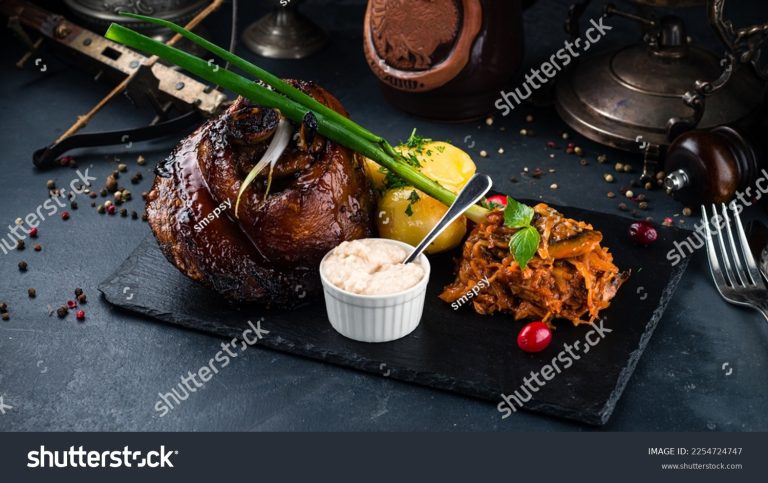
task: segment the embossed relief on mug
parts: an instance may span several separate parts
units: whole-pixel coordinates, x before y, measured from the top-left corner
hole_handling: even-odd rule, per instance
[[[468,63],[474,43],[481,29],[483,20],[483,9],[479,0],[369,0],[364,27],[364,51],[370,67],[380,80],[392,88],[409,92],[424,92],[441,87],[456,77]]]
[[[450,54],[460,30],[462,12],[457,0],[371,0],[370,9],[370,26],[372,40],[378,56],[391,66],[400,70],[411,71],[425,70],[442,61]]]

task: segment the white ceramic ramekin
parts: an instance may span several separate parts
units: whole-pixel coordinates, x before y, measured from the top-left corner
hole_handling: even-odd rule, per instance
[[[415,263],[419,263],[424,269],[424,277],[413,287],[401,292],[384,295],[359,295],[338,288],[327,279],[324,272],[325,262],[330,252],[322,260],[320,266],[320,275],[323,287],[328,316],[333,328],[342,335],[354,340],[364,342],[387,342],[402,338],[415,330],[421,320],[430,273],[430,263],[423,253]],[[400,241],[385,239],[375,239],[401,246],[409,253],[415,248]]]

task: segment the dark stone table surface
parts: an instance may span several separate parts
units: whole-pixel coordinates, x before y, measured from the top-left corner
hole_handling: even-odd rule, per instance
[[[168,392],[188,370],[196,371],[220,350],[221,339],[171,326],[116,309],[101,299],[96,288],[150,232],[144,221],[100,215],[83,196],[67,222],[56,215],[40,223],[38,240],[29,240],[26,250],[0,254],[0,300],[8,304],[12,319],[0,322],[0,396],[10,408],[0,415],[0,431],[290,430],[492,430],[515,431],[548,430],[578,431],[592,428],[529,413],[518,413],[505,420],[492,404],[257,348],[240,356],[177,409],[161,419],[153,407],[159,392]],[[488,128],[485,123],[439,124],[403,115],[386,103],[364,61],[361,46],[362,1],[309,1],[302,8],[332,33],[331,43],[323,52],[303,61],[261,60],[239,47],[238,51],[281,76],[314,79],[338,96],[356,120],[392,140],[405,139],[414,127],[434,138],[449,139],[472,152],[480,170],[493,176],[497,189],[514,195],[615,213],[619,199],[609,199],[605,193],[629,184],[632,174],[620,174],[612,186],[601,179],[617,160],[640,168],[639,157],[607,149],[574,135],[572,139],[584,149],[590,165],[581,167],[577,158],[559,151],[552,160],[544,144],[567,129],[551,108],[523,107]],[[768,325],[757,312],[733,307],[721,300],[710,279],[705,254],[699,250],[660,323],[606,430],[635,431],[768,431]],[[61,187],[77,176],[67,167],[40,173],[31,164],[32,151],[50,142],[111,89],[46,52],[20,72],[13,65],[24,52],[21,42],[3,31],[0,58],[0,236],[7,236],[7,225],[37,209],[48,197],[46,181],[53,178]],[[139,185],[125,184],[136,195],[127,208],[141,212],[140,192],[149,189],[152,166],[169,152],[176,139],[74,152],[81,170],[87,169],[99,187],[120,161],[130,168],[123,181],[141,170],[145,177]],[[566,1],[540,0],[525,14],[526,70],[550,56],[566,39],[561,27],[567,8]],[[120,97],[96,117],[88,131],[147,123],[152,116]],[[651,210],[643,214],[660,220],[669,215],[682,226],[692,227],[697,219],[681,217],[682,206],[657,191],[649,192]],[[71,314],[63,321],[47,312],[71,298],[74,287],[82,287],[89,297],[86,322],[78,323]],[[615,28],[595,49],[609,48],[638,38],[635,25],[616,19]],[[227,43],[229,11],[225,8],[208,21],[208,31],[217,42]],[[703,25],[703,11],[688,10],[685,17],[702,28],[692,29],[696,38],[715,46],[716,39]],[[766,17],[765,6],[750,1],[733,15],[746,22]],[[267,2],[241,2],[241,27],[263,13]],[[540,179],[520,176],[525,167],[545,170]],[[21,274],[16,266],[21,259],[29,263],[29,271]],[[764,210],[750,210],[747,218],[766,217]],[[519,135],[522,127],[535,130],[534,138]],[[598,165],[596,156],[605,153],[609,164]],[[26,289],[35,287],[38,297],[29,300]],[[148,160],[145,167],[135,163],[140,154]],[[480,148],[492,153],[487,159],[478,155]],[[41,243],[42,252],[32,251],[32,243]],[[530,125],[523,120],[528,113],[535,117]],[[594,5],[585,18],[599,14]]]

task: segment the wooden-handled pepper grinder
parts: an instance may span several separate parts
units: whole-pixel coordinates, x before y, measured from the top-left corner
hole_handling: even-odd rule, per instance
[[[766,129],[764,121],[762,126],[754,126],[748,129],[723,126],[707,129],[689,131],[677,137],[668,149],[665,162],[667,173],[663,183],[667,192],[686,205],[695,207],[704,204],[729,202],[740,192],[749,197],[748,188],[754,190],[754,183],[768,167],[766,160],[768,153],[768,140],[765,135]]]

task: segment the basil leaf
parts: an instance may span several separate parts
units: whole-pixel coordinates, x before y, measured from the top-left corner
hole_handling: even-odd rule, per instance
[[[525,269],[529,260],[534,256],[538,248],[540,241],[540,233],[532,226],[527,226],[516,232],[511,238],[509,244],[510,250],[514,258],[520,266],[521,270]]]
[[[533,208],[519,202],[508,196],[507,199],[507,205],[504,211],[504,222],[505,226],[513,228],[523,228],[529,226],[533,218],[534,213]]]

